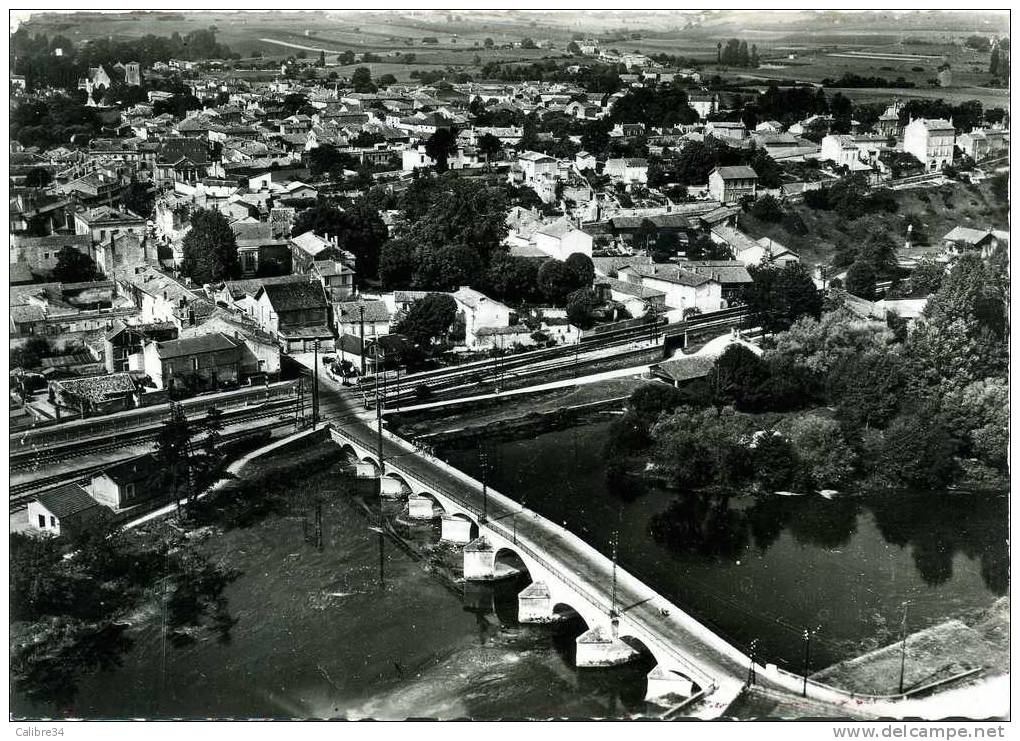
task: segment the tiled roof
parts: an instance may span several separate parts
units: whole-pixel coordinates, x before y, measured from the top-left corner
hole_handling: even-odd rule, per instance
[[[103,470],[100,475],[105,475],[117,483],[122,484],[140,481],[147,479],[158,469],[159,465],[152,454],[148,454],[119,462]]]
[[[377,300],[368,300],[366,301],[353,301],[340,303],[336,306],[337,316],[337,321],[341,323],[357,323],[361,321],[361,309],[364,308],[364,322],[378,322],[389,321],[390,314],[385,302]]]
[[[102,402],[112,397],[135,392],[135,385],[128,373],[115,373],[79,379],[71,379],[59,382],[62,389],[68,393],[95,402]]]
[[[659,264],[645,265],[630,265],[627,270],[643,277],[690,287],[698,287],[715,279],[701,273],[683,269],[675,265]]]
[[[71,483],[39,494],[36,498],[38,502],[54,515],[61,519],[68,518],[90,509],[101,506],[78,484]]]
[[[166,359],[191,356],[234,349],[238,346],[232,340],[221,333],[216,332],[208,334],[156,343],[157,355],[162,359]]]
[[[715,171],[724,179],[741,179],[758,178],[757,173],[752,167],[746,166],[726,166],[724,167],[717,167]]]
[[[715,362],[715,357],[689,356],[683,356],[658,363],[653,369],[675,381],[680,382],[705,377],[711,370]]]
[[[321,285],[317,282],[306,282],[298,283],[293,282],[277,284],[265,284],[261,290],[267,295],[273,307],[277,312],[316,308],[324,308],[326,304],[325,296]]]

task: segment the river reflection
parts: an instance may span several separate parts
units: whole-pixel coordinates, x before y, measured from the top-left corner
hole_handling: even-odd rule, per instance
[[[894,639],[888,627],[897,625],[904,600],[911,600],[911,629],[916,630],[989,604],[1008,590],[1007,496],[988,493],[896,491],[828,499],[816,495],[753,497],[714,492],[679,492],[625,478],[607,468],[601,452],[609,423],[600,423],[498,444],[490,459],[497,463],[489,478],[498,489],[571,529],[608,554],[614,530],[620,529],[620,564],[743,648],[756,638],[765,655],[792,670],[802,670],[804,629],[818,630],[810,664],[816,669]],[[467,450],[449,450],[445,455],[454,464],[477,474],[477,453]]]

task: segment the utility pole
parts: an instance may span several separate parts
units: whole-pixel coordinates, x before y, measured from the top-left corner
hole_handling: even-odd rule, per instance
[[[750,649],[750,659],[748,677],[746,685],[748,687],[753,686],[756,681],[756,670],[755,668],[758,639],[756,638],[751,640]]]
[[[803,635],[805,643],[805,649],[803,673],[803,681],[802,696],[807,697],[807,687],[810,658],[810,648],[811,638],[815,631],[804,630]]]
[[[380,389],[378,369],[380,361],[384,354],[382,349],[377,339],[375,347],[376,355],[376,382],[375,386],[376,394],[377,438],[377,455],[379,463],[379,469],[380,481],[384,472],[383,445],[382,412],[382,407],[385,400],[380,395]]]
[[[362,377],[365,375],[365,344],[364,321],[364,306],[363,304],[359,306],[360,324],[360,336],[361,354],[360,369]]]
[[[905,668],[906,644],[907,608],[910,602],[906,600],[903,604],[903,612],[901,628],[901,661],[899,681],[899,693],[902,695],[904,691]]]
[[[400,407],[400,362],[399,353],[395,354],[396,372],[395,406],[396,410],[399,411]]]
[[[612,576],[611,605],[610,616],[614,631],[614,637],[618,622],[617,601],[617,565],[619,534],[619,529],[613,531],[612,550]]]
[[[488,463],[486,451],[480,445],[479,450],[479,454],[482,482],[483,506],[482,512],[479,521],[481,525],[487,522],[487,481]]]
[[[312,393],[312,428],[315,429],[319,421],[319,395],[318,378],[319,366],[318,361],[319,339],[315,337],[314,344],[314,369]]]

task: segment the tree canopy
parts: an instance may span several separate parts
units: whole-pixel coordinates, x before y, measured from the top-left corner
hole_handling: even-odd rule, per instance
[[[183,255],[181,271],[199,285],[237,278],[240,274],[240,267],[235,236],[225,216],[219,211],[212,209],[199,209],[191,214],[191,228],[182,241]]]
[[[406,336],[419,347],[428,347],[445,336],[450,329],[456,317],[457,310],[456,303],[452,297],[446,294],[432,293],[412,303],[405,317],[395,326],[395,332]]]

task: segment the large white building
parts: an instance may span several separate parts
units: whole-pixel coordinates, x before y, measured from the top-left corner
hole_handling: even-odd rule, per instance
[[[575,227],[566,219],[561,219],[541,228],[533,234],[534,246],[546,254],[558,260],[564,260],[572,254],[579,253],[591,258],[593,245],[593,239],[591,235]]]
[[[952,165],[954,160],[955,130],[952,122],[944,119],[921,119],[912,119],[904,129],[904,151],[916,157],[924,166],[927,171],[936,171],[941,170],[948,165]]]

